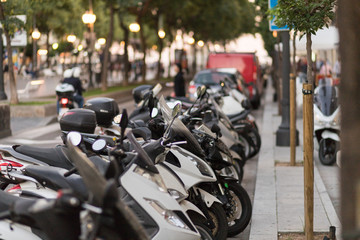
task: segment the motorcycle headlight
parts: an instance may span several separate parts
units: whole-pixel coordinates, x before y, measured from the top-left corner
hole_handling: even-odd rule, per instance
[[[168,193],[176,200],[179,202],[187,198],[187,196],[186,196],[180,192],[174,189],[168,189]]]
[[[200,161],[197,159],[190,156],[188,156],[188,159],[198,168],[202,175],[210,177],[214,176],[213,175],[209,169],[209,166],[205,163],[201,161]]]
[[[162,217],[170,224],[177,227],[189,230],[191,229],[177,216],[177,214],[170,210],[165,208],[161,203],[155,200],[149,199],[145,199]]]
[[[231,158],[226,154],[220,151],[220,153],[224,161],[232,163],[231,162]]]
[[[153,173],[145,169],[138,166],[134,169],[134,172],[147,179],[151,181],[157,185],[159,190],[162,192],[167,192],[167,190],[166,185],[165,185],[163,180],[159,174]]]

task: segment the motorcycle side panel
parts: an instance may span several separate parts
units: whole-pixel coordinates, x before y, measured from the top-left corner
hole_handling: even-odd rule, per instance
[[[221,108],[226,115],[231,115],[235,114],[240,113],[244,110],[240,102],[239,102],[231,96],[223,96],[223,101],[224,103],[222,107]]]
[[[11,223],[9,221],[5,220],[4,221],[0,221],[0,239],[7,240],[21,239],[32,240],[41,240],[41,238],[40,238],[33,233],[31,232],[31,228],[20,224],[15,223]],[[10,228],[10,223],[11,225],[11,227]]]
[[[187,191],[186,190],[176,177],[164,167],[158,164],[156,165],[155,165],[164,181],[165,184],[168,189],[172,189],[176,190],[182,194],[187,197],[188,195]]]
[[[134,164],[121,176],[120,180],[122,186],[137,202],[153,219],[159,227],[159,230],[156,234],[152,239],[169,239],[169,235],[173,239],[179,240],[182,239],[199,239],[199,234],[193,231],[176,227],[166,221],[162,215],[161,215],[149,204],[148,200],[154,200],[156,201],[167,209],[174,211],[180,211],[187,215],[177,201],[173,198],[167,193],[159,191],[157,185],[134,172],[135,164]]]

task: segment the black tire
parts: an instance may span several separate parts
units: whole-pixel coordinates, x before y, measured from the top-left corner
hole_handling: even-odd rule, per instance
[[[228,237],[232,237],[242,232],[248,225],[251,219],[252,213],[252,207],[250,198],[248,194],[244,188],[239,184],[235,182],[228,182],[227,192],[229,202],[231,207],[230,208],[226,208],[227,212],[228,226]]]
[[[188,214],[192,222],[200,234],[202,240],[213,240],[214,238],[212,234],[212,232],[210,228],[206,226],[206,218],[205,218],[199,214],[194,212],[191,212]]]
[[[212,204],[212,205],[208,210],[211,217],[216,227],[212,229],[212,233],[214,237],[215,240],[226,240],[226,239],[228,235],[228,226],[227,217],[225,212],[221,204],[216,202]]]
[[[319,158],[320,162],[324,165],[332,165],[336,162],[337,148],[336,144],[337,145],[335,141],[331,139],[321,139],[319,145]]]
[[[249,159],[253,157],[260,151],[261,145],[261,138],[259,133],[255,128],[251,128],[247,133],[241,133],[241,136],[246,140],[249,145],[250,149],[247,154],[246,158]]]
[[[243,160],[237,159],[233,159],[233,165],[237,172],[239,177],[238,181],[241,182],[243,178],[244,173],[243,166],[244,164],[240,162]]]

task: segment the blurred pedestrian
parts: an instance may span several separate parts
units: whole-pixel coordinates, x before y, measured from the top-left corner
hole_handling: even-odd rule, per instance
[[[339,78],[341,73],[341,69],[340,56],[336,61],[334,65],[334,72],[337,78]]]
[[[178,97],[185,96],[185,80],[183,76],[182,67],[180,63],[177,63],[175,66],[175,70],[177,73],[174,79],[174,86],[175,96]]]
[[[324,60],[324,62],[320,69],[320,75],[328,76],[332,74],[332,68],[329,62],[328,61],[327,59],[325,62]]]

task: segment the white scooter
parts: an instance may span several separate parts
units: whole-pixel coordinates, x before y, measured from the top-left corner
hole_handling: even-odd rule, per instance
[[[338,101],[338,90],[337,86],[332,85],[332,79],[321,79],[318,86],[314,89],[314,130],[315,146],[318,150],[320,162],[325,165],[331,165],[336,162],[337,152],[340,148],[340,139],[339,135],[340,131],[340,109]]]
[[[167,239],[170,233],[173,239],[199,239],[200,235],[195,227],[183,209],[174,198],[169,195],[166,187],[158,171],[155,167],[150,159],[146,159],[147,155],[139,153],[143,151],[131,134],[128,134],[128,138],[132,143],[136,151],[142,157],[131,156],[128,152],[130,162],[127,166],[124,172],[120,177],[120,191],[122,199],[137,215],[148,234],[153,239]],[[64,174],[65,170],[56,168],[48,174],[50,179],[44,180],[40,175],[38,179],[42,179],[41,183],[35,179],[36,175],[36,168],[32,167],[32,179],[28,176],[17,176],[17,179],[29,180],[25,183],[21,183],[17,188],[11,188],[9,192],[15,192],[15,190],[20,188],[21,193],[28,191],[43,197],[50,197],[56,192],[46,187],[52,180],[52,179]],[[192,209],[191,205],[187,204],[187,209]],[[75,138],[80,139],[78,145],[81,141],[81,136]],[[44,170],[40,168],[39,175]],[[39,191],[42,187],[43,191]]]

